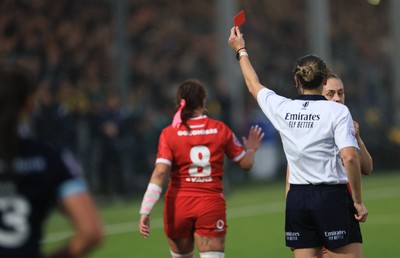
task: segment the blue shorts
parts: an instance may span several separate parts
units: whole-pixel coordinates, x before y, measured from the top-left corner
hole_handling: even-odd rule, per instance
[[[307,248],[320,247],[324,246],[328,249],[335,249],[353,243],[362,243],[362,237],[359,223],[355,218],[356,211],[354,207],[352,198],[348,190],[346,185],[290,185],[290,190],[287,195],[286,206],[285,234],[286,240],[286,246],[294,248]]]

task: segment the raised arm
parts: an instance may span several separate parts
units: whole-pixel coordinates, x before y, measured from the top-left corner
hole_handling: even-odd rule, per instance
[[[231,30],[230,36],[228,41],[232,49],[238,54],[240,66],[242,71],[243,76],[249,91],[256,100],[257,98],[257,94],[264,86],[260,84],[259,79],[249,59],[245,46],[245,42],[243,36],[240,31],[239,27],[233,27]]]

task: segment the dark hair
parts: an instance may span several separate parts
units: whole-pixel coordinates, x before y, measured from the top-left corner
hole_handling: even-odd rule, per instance
[[[20,116],[19,115],[27,100],[36,90],[37,86],[33,79],[27,71],[15,63],[7,63],[1,62],[0,65],[0,139],[0,158],[3,162],[3,168],[6,172],[12,170],[11,166],[18,149],[19,138],[18,133],[18,128]]]
[[[306,89],[313,89],[317,88],[322,85],[323,82],[326,81],[329,71],[326,64],[322,59],[315,55],[307,55],[300,58],[296,61],[294,68],[294,72],[296,77],[300,82],[301,86]]]
[[[183,82],[182,82],[178,89],[176,96],[176,104],[178,109],[182,98],[186,101],[186,105],[181,112],[181,116],[182,124],[186,127],[189,132],[191,127],[188,126],[187,121],[189,119],[193,116],[194,110],[204,107],[207,94],[205,87],[201,82],[195,79],[189,79]]]

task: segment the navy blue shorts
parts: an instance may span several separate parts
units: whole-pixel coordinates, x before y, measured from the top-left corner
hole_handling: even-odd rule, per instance
[[[290,185],[290,190],[287,195],[286,206],[285,234],[286,240],[286,246],[294,248],[307,248],[320,247],[324,246],[328,249],[333,249],[347,245],[351,243],[362,243],[362,237],[359,223],[355,218],[356,211],[354,207],[352,198],[348,190],[346,185]]]

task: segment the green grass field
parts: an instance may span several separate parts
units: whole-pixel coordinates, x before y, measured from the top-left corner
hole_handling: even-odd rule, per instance
[[[259,258],[272,257],[276,258],[287,257],[293,257],[291,253],[284,245],[284,182],[274,182],[272,183],[254,183],[232,187],[227,194],[228,232],[226,243],[226,258],[239,258],[248,257]],[[368,221],[361,226],[364,240],[363,251],[365,258],[375,258],[379,257],[392,258],[399,257],[399,252],[395,249],[399,243],[400,235],[400,172],[382,173],[375,171],[368,177],[363,177],[363,185],[364,201],[369,212]],[[106,237],[103,245],[88,257],[95,258],[147,258],[170,257],[169,251],[162,227],[162,202],[159,202],[152,214],[152,229],[151,236],[147,239],[141,238],[137,230],[138,212],[141,198],[130,201],[116,204],[103,205],[100,209],[106,231]],[[45,250],[50,250],[61,244],[71,232],[64,218],[56,212],[51,218],[48,224],[48,232],[45,242]]]

